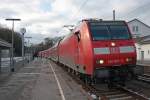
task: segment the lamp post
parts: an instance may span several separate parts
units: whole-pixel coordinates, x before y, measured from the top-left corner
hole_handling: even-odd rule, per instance
[[[22,34],[22,54],[23,66],[24,64],[24,34],[26,33],[26,29],[25,28],[21,28],[20,31]]]
[[[27,42],[28,48],[27,52],[28,50],[28,63],[30,59],[30,54],[29,56],[30,52],[30,48],[29,47],[30,43],[30,39],[33,37],[24,37],[28,39],[28,44]]]
[[[14,22],[17,21],[21,21],[21,19],[18,19],[11,18],[7,19],[4,20],[8,21],[12,21],[12,40],[11,53],[11,63],[12,67],[11,68],[11,72],[14,72]]]

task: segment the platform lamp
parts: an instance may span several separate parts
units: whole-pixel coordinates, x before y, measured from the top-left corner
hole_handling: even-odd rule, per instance
[[[28,53],[28,63],[30,59],[30,53],[29,55],[30,51],[30,47],[29,49],[30,43],[30,39],[32,39],[32,37],[28,36],[30,37],[23,37],[27,39],[28,39],[27,46],[28,44],[28,51],[27,49]]]
[[[11,53],[11,64],[12,68],[11,66],[11,72],[14,72],[14,22],[17,21],[21,21],[21,19],[12,18],[8,18],[4,20],[8,21],[12,21],[12,40]]]

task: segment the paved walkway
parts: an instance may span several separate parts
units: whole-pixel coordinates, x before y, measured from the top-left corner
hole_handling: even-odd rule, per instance
[[[39,60],[35,60],[29,64],[22,68],[16,72],[8,76],[6,79],[0,78],[0,100],[86,100],[88,99],[85,92],[82,89],[77,83],[75,83],[73,79],[69,76],[58,66],[52,62],[45,60],[37,59]],[[4,77],[2,76],[0,76],[0,77]]]

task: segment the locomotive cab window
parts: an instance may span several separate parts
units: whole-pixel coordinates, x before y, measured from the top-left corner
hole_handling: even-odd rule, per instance
[[[93,38],[93,40],[108,40],[110,38],[109,35],[109,34],[107,26],[99,25],[101,26],[91,26],[91,31]]]
[[[123,26],[110,26],[110,31],[111,39],[130,39],[130,35],[128,30],[127,27],[122,25]]]
[[[104,22],[98,22],[96,23],[91,23],[90,26],[91,33],[93,40],[104,40],[117,39],[115,40],[120,39],[131,39],[131,38],[128,28],[125,24],[121,23],[112,22],[110,23],[106,22],[108,23]]]

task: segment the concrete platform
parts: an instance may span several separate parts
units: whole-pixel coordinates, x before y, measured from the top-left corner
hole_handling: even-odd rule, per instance
[[[137,61],[137,65],[148,66],[150,66],[150,60],[144,60],[140,61]]]
[[[137,61],[137,65],[144,66],[144,73],[146,74],[150,74],[150,60],[140,60],[142,61]]]
[[[52,62],[45,60],[44,60],[39,59],[35,60],[26,66],[22,68],[16,72],[8,76],[7,79],[0,78],[0,100],[88,100],[87,94],[84,91],[81,86],[80,86],[69,76],[58,66]]]

